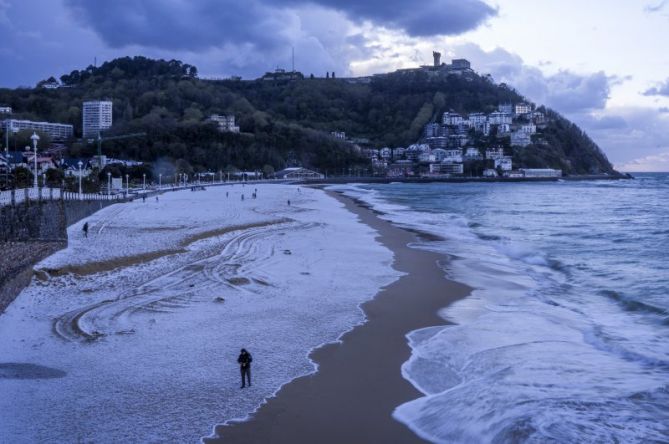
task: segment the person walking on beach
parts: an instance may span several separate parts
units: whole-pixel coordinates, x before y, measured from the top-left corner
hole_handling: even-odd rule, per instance
[[[251,367],[252,357],[250,353],[245,349],[241,349],[241,351],[237,361],[240,365],[241,377],[241,381],[242,383],[241,388],[245,388],[246,385],[245,382],[248,381],[248,386],[251,387]]]
[[[287,200],[287,205],[290,206],[291,205],[291,201],[289,200]]]
[[[89,225],[88,222],[85,222],[82,229],[83,232],[85,237],[87,238],[88,236]]]

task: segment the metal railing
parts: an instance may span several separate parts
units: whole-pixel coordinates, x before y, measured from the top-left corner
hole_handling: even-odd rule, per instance
[[[26,188],[0,191],[0,207],[8,205],[17,205],[17,204],[61,199],[62,200],[103,201],[112,200],[121,200],[126,197],[121,194],[112,195],[89,193],[81,193],[66,191],[57,188],[37,187]]]

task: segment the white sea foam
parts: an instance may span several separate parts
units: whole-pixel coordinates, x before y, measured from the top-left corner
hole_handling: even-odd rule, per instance
[[[214,425],[232,419],[243,419],[286,382],[316,370],[308,355],[311,349],[338,339],[343,332],[365,320],[359,304],[373,297],[379,289],[399,276],[391,267],[392,253],[374,240],[375,232],[360,222],[338,202],[320,191],[279,185],[238,185],[199,192],[182,191],[163,195],[160,199],[110,206],[87,219],[91,228],[88,240],[81,235],[81,222],[69,228],[69,247],[40,263],[37,268],[58,268],[176,248],[193,235],[232,226],[268,224],[204,239],[189,245],[184,252],[123,268],[82,276],[68,275],[33,281],[0,318],[0,363],[31,363],[65,372],[64,377],[48,379],[10,379],[0,376],[0,442],[194,442],[211,431]],[[241,347],[247,347],[254,356],[252,389],[240,390],[236,357]],[[253,187],[258,189],[258,199],[249,199]]]
[[[475,186],[454,188],[442,187],[431,191],[428,186],[397,192],[397,188],[380,191],[358,187],[337,187],[343,192],[366,202],[396,224],[438,235],[445,240],[414,245],[443,253],[452,259],[444,267],[448,275],[475,288],[470,296],[440,311],[441,316],[458,325],[430,327],[407,334],[412,351],[411,359],[403,365],[402,372],[425,396],[397,407],[394,417],[431,442],[669,442],[669,386],[667,380],[669,349],[663,345],[662,309],[649,318],[645,309],[632,312],[611,301],[621,296],[602,297],[596,293],[596,283],[606,287],[608,269],[595,274],[579,261],[581,252],[573,249],[563,256],[576,258],[569,266],[561,264],[525,236],[514,236],[495,224],[502,204],[514,208],[511,215],[518,224],[530,224],[526,216],[536,210],[538,219],[555,226],[561,203],[525,202],[539,191],[533,188],[518,193],[516,202],[507,186],[491,187],[479,192]],[[593,214],[588,206],[573,200],[576,223],[565,221],[559,228],[576,240],[564,248],[610,248],[606,245],[579,246],[579,238],[596,235],[602,223],[585,232],[578,212]],[[491,211],[487,225],[480,230],[479,218],[467,219],[464,211]],[[583,268],[590,273],[585,280],[595,287],[579,288],[572,276]],[[494,191],[504,197],[474,199]],[[543,225],[536,229],[543,236],[550,233]],[[541,215],[549,210],[557,213],[552,217]],[[518,228],[510,223],[505,230]],[[626,183],[610,187],[630,187]],[[632,310],[640,303],[631,301]],[[555,235],[568,236],[554,229]]]

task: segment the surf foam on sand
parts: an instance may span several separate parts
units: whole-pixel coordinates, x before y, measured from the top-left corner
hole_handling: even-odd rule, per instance
[[[309,351],[336,338],[365,319],[359,305],[398,277],[391,266],[393,254],[374,240],[375,233],[335,200],[320,191],[281,185],[238,185],[199,192],[183,191],[161,195],[159,203],[151,199],[108,207],[87,219],[91,229],[87,240],[81,234],[82,221],[69,228],[70,246],[38,264],[39,275],[0,318],[0,362],[13,371],[0,373],[0,442],[116,442],[195,441],[211,432],[215,424],[246,417],[286,382],[316,370],[308,357]],[[236,356],[243,346],[254,355],[253,388],[240,390]],[[49,368],[49,379],[34,371],[16,376],[24,368]],[[249,199],[254,188],[258,188],[258,199]]]

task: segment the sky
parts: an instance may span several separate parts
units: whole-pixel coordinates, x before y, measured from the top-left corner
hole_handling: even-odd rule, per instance
[[[475,70],[510,85],[536,103],[552,107],[579,125],[596,141],[619,171],[669,171],[669,51],[664,50],[669,37],[669,0],[425,0],[418,2],[407,0],[118,0],[109,3],[95,0],[0,0],[0,87],[33,86],[37,81],[121,56],[132,55],[181,60],[197,66],[202,77],[224,77],[235,75],[253,79],[277,67],[290,68],[292,47],[295,51],[295,69],[320,76],[335,70],[338,77],[366,75],[431,63],[433,49],[444,53],[443,60],[461,56],[470,60]]]

